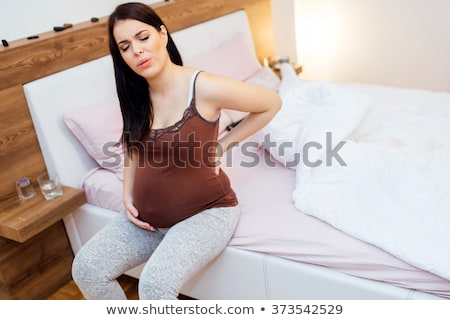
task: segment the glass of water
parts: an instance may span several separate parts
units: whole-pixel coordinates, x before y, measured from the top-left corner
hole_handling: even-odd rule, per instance
[[[62,188],[58,177],[56,173],[52,172],[48,172],[41,175],[37,178],[42,193],[45,199],[47,200],[51,200],[63,194]]]

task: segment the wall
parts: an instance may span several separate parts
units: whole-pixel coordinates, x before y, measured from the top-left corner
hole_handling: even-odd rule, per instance
[[[303,64],[303,78],[308,79],[322,79],[336,81],[364,82],[405,87],[421,88],[442,91],[450,91],[450,20],[448,16],[450,12],[450,1],[445,0],[294,0],[297,37],[297,53],[299,61]]]
[[[53,30],[53,26],[60,26],[66,23],[76,23],[88,21],[93,17],[101,17],[109,15],[119,3],[128,2],[125,0],[13,0],[0,0],[0,11],[1,15],[0,24],[0,38],[10,41]],[[142,1],[149,4],[163,1],[161,0],[144,0]]]
[[[275,37],[274,41],[275,47],[275,54],[278,56],[289,56],[291,61],[298,61],[296,44],[295,23],[295,4],[293,0],[272,0],[271,4],[273,23]]]
[[[450,1],[446,0],[272,0],[272,5],[275,36],[276,55],[289,55],[291,59],[303,65],[303,78],[308,79],[319,79],[337,81],[364,82],[388,85],[450,91],[450,20],[448,16],[450,9]],[[75,23],[89,20],[92,16],[107,16],[122,0],[0,0],[0,11],[2,15],[0,22],[0,38],[12,40],[51,30],[53,26],[68,22]],[[161,0],[147,0],[146,3],[155,3]]]

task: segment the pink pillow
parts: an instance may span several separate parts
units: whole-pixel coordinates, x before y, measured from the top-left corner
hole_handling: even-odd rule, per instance
[[[242,81],[248,78],[257,72],[262,67],[254,53],[246,42],[242,33],[238,33],[231,39],[221,44],[219,47],[212,50],[207,53],[199,55],[190,59],[185,59],[184,65],[193,67],[197,69],[225,76]]]
[[[65,112],[63,118],[66,125],[72,133],[79,141],[90,156],[102,167],[115,172],[120,179],[123,179],[124,150],[121,145],[116,145],[120,140],[123,128],[123,124],[120,106],[116,103],[96,106],[92,108],[86,108],[73,111]]]

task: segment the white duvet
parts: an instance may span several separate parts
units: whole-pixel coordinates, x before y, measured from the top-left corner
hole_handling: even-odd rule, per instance
[[[312,215],[355,237],[380,247],[409,263],[450,280],[450,94],[419,90],[401,89],[367,85],[335,84],[324,82],[305,82],[297,78],[289,66],[285,64],[282,68],[283,78],[279,91],[283,101],[283,107],[270,124],[260,132],[270,136],[270,140],[278,146],[268,149],[275,158],[296,170],[296,182],[293,198],[295,207],[302,212]],[[288,147],[278,148],[283,144]]]

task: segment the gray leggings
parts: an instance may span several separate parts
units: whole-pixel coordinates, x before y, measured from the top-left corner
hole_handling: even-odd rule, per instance
[[[139,280],[139,299],[176,299],[182,286],[203,267],[222,252],[228,243],[238,222],[240,211],[238,206],[208,209],[176,224],[168,229],[151,232],[138,227],[128,220],[125,213],[121,213],[90,239],[77,254],[74,260],[72,270],[73,279],[80,289],[86,299],[126,299],[124,292],[116,279],[126,271],[142,263],[146,262]]]

